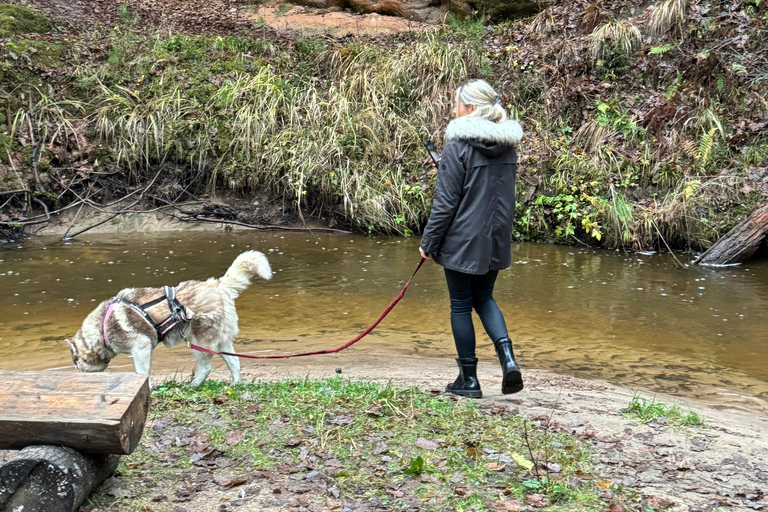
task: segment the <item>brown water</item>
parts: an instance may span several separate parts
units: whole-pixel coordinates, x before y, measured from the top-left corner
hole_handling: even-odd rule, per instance
[[[522,243],[513,247],[513,266],[499,275],[496,298],[505,315],[522,364],[589,378],[603,379],[629,387],[704,399],[713,405],[768,412],[768,261],[724,269],[680,268],[669,255],[643,255]],[[238,351],[256,353],[287,352],[335,346],[346,341],[373,321],[399,290],[418,262],[418,240],[333,235],[238,233],[179,233],[125,236],[93,235],[70,244],[43,238],[0,247],[0,368],[17,370],[70,367],[69,352],[62,340],[75,332],[88,312],[100,301],[110,297],[123,287],[172,285],[183,280],[221,276],[238,253],[249,248],[265,251],[276,274],[271,282],[258,281],[238,299],[241,333],[236,345]],[[452,358],[454,353],[449,323],[447,294],[440,267],[429,262],[417,277],[407,296],[375,332],[347,352],[349,358],[371,349],[391,362],[410,355]],[[160,347],[161,357],[191,367],[188,351],[181,347],[171,351]],[[492,360],[492,344],[478,330],[479,358]],[[120,355],[113,365],[130,371],[129,357]],[[677,256],[686,263],[691,256]]]

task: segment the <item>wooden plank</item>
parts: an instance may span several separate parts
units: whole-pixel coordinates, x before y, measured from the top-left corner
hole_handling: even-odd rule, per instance
[[[130,454],[137,446],[142,434],[149,404],[149,386],[147,376],[130,373],[106,373],[92,374],[69,372],[17,372],[0,370],[0,449],[17,449],[36,444],[48,444],[68,446],[84,453]]]

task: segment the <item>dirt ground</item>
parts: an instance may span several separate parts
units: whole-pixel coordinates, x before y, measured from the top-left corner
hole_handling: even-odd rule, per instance
[[[271,2],[259,5],[255,12],[244,11],[245,16],[258,22],[262,22],[275,30],[292,30],[305,35],[315,35],[326,34],[337,36],[352,34],[357,36],[362,35],[383,34],[405,32],[417,32],[429,28],[428,24],[412,21],[399,17],[382,15],[374,13],[362,15],[356,14],[350,11],[334,11],[302,6],[293,6],[279,2]]]
[[[477,402],[483,406],[504,405],[513,412],[540,422],[555,432],[566,432],[592,443],[599,471],[613,483],[631,486],[662,510],[681,511],[768,510],[768,418],[747,413],[717,410],[693,401],[683,402],[704,419],[705,425],[685,428],[668,426],[663,418],[644,425],[622,416],[620,410],[628,405],[634,392],[604,382],[590,381],[544,371],[524,370],[525,390],[517,395],[501,395],[499,370],[494,362],[481,362],[478,371],[485,397]],[[375,354],[358,354],[353,357],[342,355],[243,364],[244,378],[258,381],[310,377],[321,378],[340,374],[354,380],[392,381],[394,385],[438,391],[456,375],[451,359],[413,358],[397,361],[384,359]],[[276,495],[254,484],[249,487],[205,492],[175,510],[204,511],[215,500],[239,501],[238,510],[294,510],[287,496]],[[669,405],[682,401],[676,397],[645,394],[646,399],[654,398]],[[165,377],[186,378],[193,365],[165,374]],[[210,378],[228,379],[228,371],[220,364]],[[153,379],[160,381],[163,377],[158,372]]]

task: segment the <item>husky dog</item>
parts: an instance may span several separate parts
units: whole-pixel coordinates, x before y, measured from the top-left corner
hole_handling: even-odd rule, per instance
[[[211,278],[206,281],[184,281],[174,288],[127,288],[120,291],[113,299],[103,302],[87,316],[80,329],[71,340],[65,340],[71,349],[74,366],[81,372],[103,372],[116,354],[132,354],[137,373],[150,375],[152,350],[161,341],[169,348],[188,342],[216,352],[234,352],[233,340],[239,331],[235,300],[251,283],[251,278],[255,275],[267,280],[273,275],[265,255],[256,251],[247,251],[238,256],[221,279]],[[193,350],[197,365],[192,386],[201,385],[211,371],[212,354]],[[231,373],[231,384],[240,382],[240,365],[238,357],[221,355]]]

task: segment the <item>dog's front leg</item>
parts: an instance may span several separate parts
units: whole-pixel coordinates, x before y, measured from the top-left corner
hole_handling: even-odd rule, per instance
[[[136,343],[132,349],[131,353],[133,358],[136,371],[136,373],[150,375],[151,371],[151,364],[152,350],[151,343]],[[151,378],[150,380],[150,388],[152,387]]]
[[[191,386],[196,387],[200,386],[205,380],[211,372],[212,368],[211,364],[212,356],[209,354],[197,351],[193,351],[193,353],[197,363],[194,380],[192,381]]]

